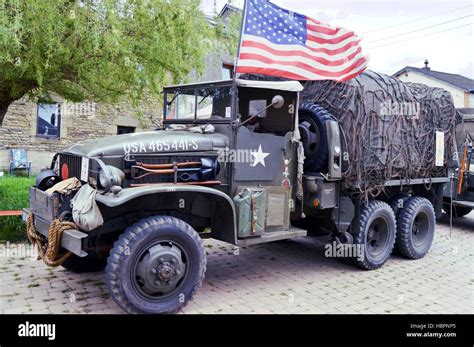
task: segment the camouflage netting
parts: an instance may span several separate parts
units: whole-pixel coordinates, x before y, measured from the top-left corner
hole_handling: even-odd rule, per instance
[[[345,183],[349,187],[374,195],[382,189],[386,180],[399,179],[442,177],[448,176],[447,167],[453,166],[453,155],[456,151],[455,134],[455,127],[457,120],[455,108],[450,93],[445,90],[412,83],[404,83],[397,79],[383,74],[368,71],[345,83],[330,81],[303,81],[304,88],[300,96],[300,102],[316,103],[327,109],[339,122],[343,135],[343,149],[345,153],[344,172]],[[445,138],[445,167],[435,166],[435,131],[443,131]],[[252,79],[279,80],[271,77],[252,75],[242,75],[242,79]]]

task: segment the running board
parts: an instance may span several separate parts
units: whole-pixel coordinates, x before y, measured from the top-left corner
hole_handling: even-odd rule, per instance
[[[293,238],[307,236],[307,231],[293,227],[287,230],[266,231],[263,235],[259,237],[255,237],[237,240],[237,246],[246,246],[265,243]]]
[[[453,199],[453,204],[454,206],[458,206],[463,207],[470,208],[474,209],[474,202],[470,201],[454,200]]]

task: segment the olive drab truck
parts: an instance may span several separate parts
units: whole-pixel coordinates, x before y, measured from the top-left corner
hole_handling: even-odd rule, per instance
[[[121,135],[75,144],[54,156],[50,169],[42,172],[30,190],[30,206],[22,212],[34,243],[47,250],[53,234],[60,244],[59,251],[52,260],[69,270],[79,272],[105,269],[107,285],[113,298],[121,308],[130,313],[168,313],[177,311],[190,300],[203,281],[206,269],[206,256],[201,239],[212,238],[240,247],[305,236],[317,227],[331,236],[338,245],[359,245],[363,255],[349,257],[350,262],[363,269],[372,270],[383,266],[395,247],[405,258],[416,259],[423,257],[431,246],[435,229],[435,213],[443,207],[443,185],[448,182],[449,126],[430,124],[422,144],[418,144],[417,126],[424,121],[423,117],[406,120],[404,135],[406,144],[397,137],[397,128],[390,128],[395,121],[401,127],[405,121],[401,112],[394,116],[354,113],[360,127],[349,130],[340,124],[346,122],[328,105],[311,99],[316,93],[316,86],[295,81],[269,81],[262,78],[252,78],[164,87],[164,118],[162,128],[148,132]],[[389,148],[394,140],[392,152],[408,153],[400,163],[384,152],[383,146]],[[408,163],[429,160],[423,167],[409,172]],[[373,147],[369,155],[354,150]],[[427,153],[409,153],[413,148]],[[367,140],[360,136],[371,130]],[[354,101],[365,99],[361,93]]]

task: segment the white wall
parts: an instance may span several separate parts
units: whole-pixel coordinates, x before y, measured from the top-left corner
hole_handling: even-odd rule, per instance
[[[426,84],[426,85],[434,87],[442,88],[450,92],[453,98],[456,109],[457,108],[469,107],[465,105],[464,94],[465,94],[464,90],[454,87],[450,85],[424,75],[418,73],[413,71],[409,71],[398,76],[401,81]]]

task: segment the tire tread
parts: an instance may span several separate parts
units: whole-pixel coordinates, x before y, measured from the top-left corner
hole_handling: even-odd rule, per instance
[[[305,160],[305,166],[310,170],[315,172],[322,171],[322,172],[327,171],[327,166],[329,155],[327,143],[327,139],[320,139],[320,146],[324,146],[320,151],[319,155],[314,155],[310,157]],[[313,118],[318,118],[322,125],[326,122],[334,119],[330,113],[323,107],[317,104],[304,102],[300,104],[299,113],[309,115]],[[323,133],[326,133],[325,129],[323,129]]]
[[[140,239],[140,235],[148,233],[148,229],[162,225],[173,226],[190,236],[196,244],[201,244],[199,251],[201,255],[200,260],[199,269],[201,269],[197,282],[189,296],[189,299],[175,309],[167,313],[173,313],[186,306],[191,299],[202,285],[205,276],[207,261],[204,249],[202,245],[202,241],[198,233],[188,224],[175,217],[165,216],[152,216],[144,219],[134,224],[125,230],[125,231],[114,244],[111,250],[106,269],[106,280],[108,288],[114,299],[122,309],[129,313],[146,313],[137,309],[129,303],[122,289],[119,271],[122,261],[125,256],[125,249],[131,246]]]
[[[396,230],[396,220],[395,215],[390,205],[382,201],[376,200],[372,200],[368,202],[368,205],[362,207],[360,215],[360,222],[361,230],[358,234],[354,235],[354,244],[361,244],[365,246],[365,240],[366,234],[362,231],[364,226],[367,224],[370,218],[375,211],[382,209],[388,211],[392,216],[395,223],[395,232]],[[353,257],[353,262],[360,268],[367,270],[374,270],[381,267],[384,263],[379,264],[375,264],[367,260],[366,256],[362,261]],[[391,245],[389,245],[390,249],[390,254],[394,247],[396,237],[394,237]]]
[[[426,204],[429,205],[431,211],[435,221],[436,219],[434,209],[431,203],[428,199],[420,197],[414,197],[407,200],[404,204],[404,208],[400,212],[398,218],[398,223],[396,240],[395,244],[398,252],[405,257],[411,259],[418,259],[423,258],[426,253],[420,254],[414,250],[412,246],[411,247],[410,237],[412,226],[413,214],[415,214],[417,209],[420,205]]]

